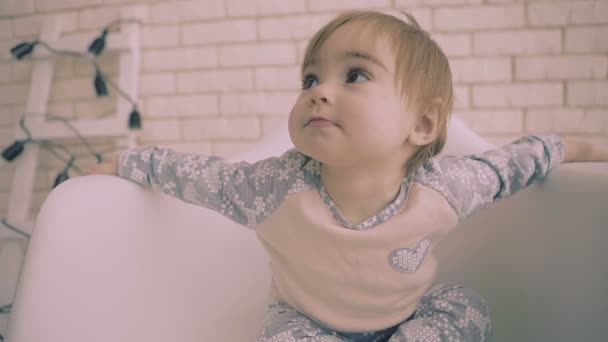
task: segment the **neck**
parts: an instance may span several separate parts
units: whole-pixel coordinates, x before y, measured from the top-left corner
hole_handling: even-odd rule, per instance
[[[343,167],[323,164],[321,168],[321,179],[325,188],[344,217],[350,222],[354,224],[362,222],[368,218],[373,216],[393,201],[398,194],[405,174],[405,167],[399,164],[395,165],[388,165],[388,163],[375,163],[370,165],[347,166]]]

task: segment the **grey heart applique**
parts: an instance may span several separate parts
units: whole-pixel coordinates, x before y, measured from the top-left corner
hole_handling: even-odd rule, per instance
[[[429,249],[431,242],[431,238],[426,238],[420,241],[419,241],[415,249],[407,248],[400,248],[392,251],[389,255],[389,262],[392,267],[398,271],[401,272],[413,273],[419,268]]]

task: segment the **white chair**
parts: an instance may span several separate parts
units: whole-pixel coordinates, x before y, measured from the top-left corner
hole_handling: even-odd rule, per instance
[[[72,179],[55,189],[46,200],[38,216],[35,230],[29,245],[7,334],[7,342],[111,342],[202,341],[241,342],[252,341],[262,320],[269,292],[269,271],[265,254],[253,231],[237,225],[215,213],[142,188],[129,181],[109,176],[89,176]],[[608,163],[580,163],[561,166],[544,181],[473,216],[444,241],[438,252],[443,265],[439,281],[472,286],[486,298],[491,309],[496,341],[607,341],[608,335],[605,325],[608,312]],[[456,120],[452,122],[446,153],[464,154],[482,151],[493,147]],[[263,141],[241,159],[254,160],[283,152],[291,146],[284,128]]]

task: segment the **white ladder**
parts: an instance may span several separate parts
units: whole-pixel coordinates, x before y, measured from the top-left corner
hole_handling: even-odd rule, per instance
[[[27,233],[32,233],[34,220],[30,215],[36,173],[40,149],[39,144],[27,144],[21,155],[14,160],[15,167],[8,208],[8,222]],[[118,86],[133,99],[137,99],[140,61],[140,28],[138,24],[127,20],[121,27],[121,32],[113,32],[106,37],[105,51],[119,51],[119,74],[117,82]],[[116,115],[95,119],[84,119],[71,121],[71,125],[84,137],[107,137],[116,138],[120,146],[135,147],[135,134],[128,129],[128,118],[133,106],[126,98],[117,95]],[[42,47],[38,46],[34,52],[33,68],[30,87],[25,109],[25,113],[46,113],[48,100],[52,83],[55,64],[54,56]],[[43,24],[40,39],[56,49],[74,50],[84,52],[88,45],[95,37],[84,35],[62,37],[61,17],[58,15],[49,17]],[[34,139],[47,140],[73,138],[75,133],[61,122],[40,116],[29,116],[26,122],[27,127]],[[124,10],[121,15],[123,19],[130,18],[140,18],[141,7],[131,7]],[[28,138],[18,123],[14,137],[19,140]],[[9,237],[20,237],[7,229],[0,229],[0,238]]]
[[[7,222],[30,235],[33,231],[35,220],[30,213],[40,150],[39,144],[29,143],[14,161],[14,175],[9,198]],[[140,66],[140,28],[137,23],[130,21],[120,24],[121,31],[112,33],[106,36],[105,51],[117,51],[119,55],[119,67],[118,86],[136,102],[138,91],[138,78]],[[20,275],[28,240],[21,235],[0,226],[0,305],[10,304],[14,296]],[[69,122],[84,138],[105,137],[114,138],[120,146],[135,147],[135,134],[128,129],[128,118],[133,105],[121,96],[117,96],[116,114],[97,119],[82,119]],[[25,108],[25,113],[46,113],[55,66],[55,56],[39,45],[34,51],[33,67],[29,92]],[[62,36],[62,23],[61,16],[49,16],[42,25],[40,39],[56,49],[80,51],[85,52],[88,45],[94,38],[90,35]],[[74,138],[74,132],[61,122],[40,116],[27,116],[26,126],[34,140],[48,140]],[[121,14],[122,19],[141,18],[142,7],[135,6],[125,9]],[[24,140],[27,136],[18,122],[15,129],[15,140]],[[8,315],[0,314],[0,333],[4,333],[7,323]]]

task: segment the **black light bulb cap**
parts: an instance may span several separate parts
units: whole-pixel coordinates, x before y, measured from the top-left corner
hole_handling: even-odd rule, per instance
[[[129,129],[141,129],[142,125],[141,119],[141,115],[140,114],[136,108],[134,108],[130,114],[129,119],[128,125]]]
[[[57,187],[60,184],[65,181],[69,179],[68,171],[69,170],[65,169],[59,173],[56,178],[54,183],[53,188]]]
[[[15,141],[12,145],[8,147],[2,152],[2,156],[6,161],[10,162],[12,161],[21,154],[24,148],[25,142],[23,141]]]
[[[36,45],[38,44],[38,41],[34,41],[32,42],[23,42],[15,46],[11,49],[11,54],[16,58],[19,60],[31,53]]]
[[[96,56],[100,55],[103,50],[105,46],[105,39],[108,32],[105,28],[100,36],[99,36],[89,45],[88,50],[90,53]]]
[[[94,81],[94,85],[97,97],[103,97],[108,95],[108,91],[107,88],[106,83],[103,78],[103,77],[99,71],[97,71],[96,74]]]

